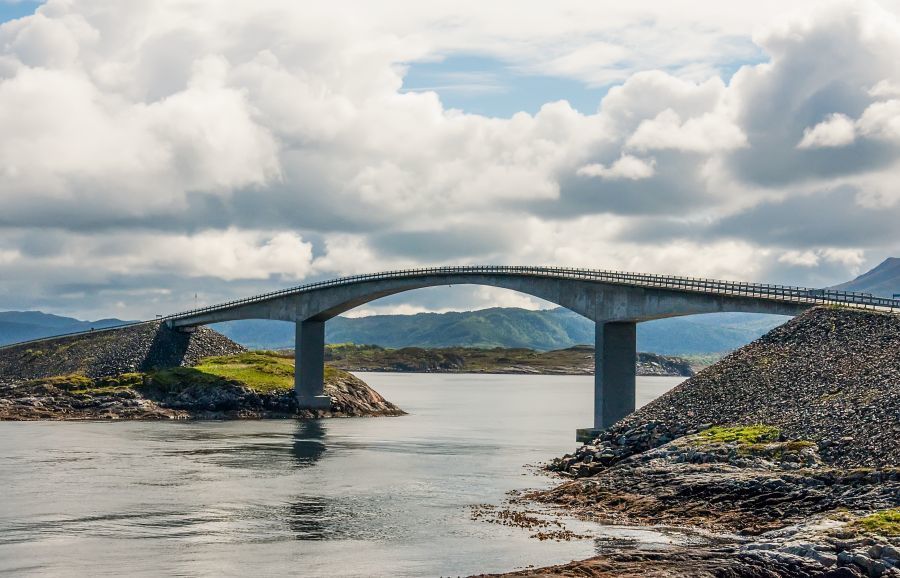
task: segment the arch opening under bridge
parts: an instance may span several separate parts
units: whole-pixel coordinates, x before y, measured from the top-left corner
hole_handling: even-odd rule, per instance
[[[323,394],[324,374],[325,323],[334,316],[383,297],[421,288],[466,284],[504,288],[539,298],[571,310],[595,322],[594,430],[605,428],[635,410],[636,326],[638,322],[669,317],[718,312],[744,312],[792,315],[817,304],[836,303],[869,308],[900,308],[900,302],[860,294],[794,287],[567,268],[490,266],[486,267],[447,267],[398,271],[349,277],[304,286],[164,317],[168,326],[187,330],[198,325],[245,319],[269,319],[291,321],[296,324],[296,349],[295,391],[302,408],[327,408],[331,400]]]

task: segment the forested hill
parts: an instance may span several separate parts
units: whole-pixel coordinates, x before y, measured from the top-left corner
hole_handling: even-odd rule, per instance
[[[545,351],[593,343],[593,323],[565,309],[533,311],[514,308],[492,308],[478,311],[405,315],[383,315],[360,318],[336,317],[325,326],[328,343],[376,344],[385,347],[492,347],[525,348]],[[668,355],[686,355],[724,352],[745,344],[787,319],[782,317],[746,314],[721,314],[663,320],[639,324],[638,350]],[[55,335],[113,326],[126,322],[118,319],[85,321],[34,311],[22,312],[0,312],[0,345]],[[294,324],[275,321],[241,321],[217,324],[215,328],[246,347],[266,349],[293,348]]]
[[[375,344],[385,347],[492,347],[525,348],[545,351],[565,348],[580,344],[593,344],[594,330],[592,322],[566,309],[533,311],[515,308],[493,308],[469,312],[425,313],[413,315],[381,315],[359,318],[336,317],[326,324],[326,342],[331,343]],[[643,323],[638,325],[638,350],[668,355],[689,355],[726,352],[744,345],[788,319],[781,316],[730,313],[669,319]],[[244,345],[253,348],[293,348],[294,328],[292,323],[265,321],[240,321],[214,325],[215,329]]]

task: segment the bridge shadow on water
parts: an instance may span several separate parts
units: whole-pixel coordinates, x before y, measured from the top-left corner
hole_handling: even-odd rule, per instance
[[[352,520],[355,507],[331,496],[306,493],[292,497],[285,513],[285,520],[294,538],[300,541],[320,541],[341,538],[359,538]],[[292,437],[291,452],[294,468],[310,468],[320,461],[327,451],[327,445],[325,441],[327,430],[324,420],[305,420],[298,422]]]
[[[295,467],[305,468],[313,465],[322,458],[327,449],[324,440],[326,433],[326,428],[321,420],[305,420],[299,422],[296,430],[293,435],[293,440],[291,452],[295,462]]]

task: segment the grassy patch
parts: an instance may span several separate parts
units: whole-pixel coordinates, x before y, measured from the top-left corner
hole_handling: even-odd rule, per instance
[[[884,510],[861,518],[852,523],[852,526],[865,531],[884,536],[900,536],[900,508],[893,508],[895,509]]]
[[[266,392],[292,389],[294,384],[294,361],[292,356],[274,352],[258,351],[235,355],[205,358],[192,369],[199,373],[240,382],[260,392]]]
[[[133,389],[150,396],[178,393],[189,387],[205,387],[214,388],[237,383],[261,392],[289,391],[294,388],[294,355],[267,351],[258,351],[226,356],[207,357],[194,367],[180,367],[158,370],[148,373],[127,373],[116,376],[92,379],[80,374],[73,374],[32,380],[28,384],[52,386],[76,394],[106,394],[129,389]],[[326,365],[324,374],[327,381],[339,379],[343,371]]]
[[[699,434],[700,440],[712,443],[737,443],[743,446],[748,446],[752,445],[778,441],[780,434],[780,430],[773,426],[759,424],[750,426],[739,426],[735,427],[715,426],[703,431]]]
[[[35,379],[28,382],[27,385],[42,385],[51,386],[68,391],[74,391],[93,387],[94,383],[91,379],[83,375],[77,374],[69,374],[58,376]]]
[[[144,394],[152,397],[157,395],[176,394],[189,387],[212,388],[220,387],[229,381],[225,378],[188,367],[178,367],[169,369],[159,370],[151,373],[146,383],[138,388]]]
[[[144,374],[138,373],[126,373],[112,377],[106,377],[89,380],[90,384],[84,386],[68,390],[74,394],[85,394],[92,395],[113,393],[127,389],[136,389],[144,383]]]

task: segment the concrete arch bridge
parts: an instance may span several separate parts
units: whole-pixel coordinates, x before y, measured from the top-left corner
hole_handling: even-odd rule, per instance
[[[330,399],[323,395],[325,321],[360,305],[387,296],[420,288],[465,284],[482,285],[509,289],[543,299],[576,312],[595,322],[595,360],[594,429],[607,427],[635,410],[636,323],[643,321],[678,316],[719,312],[746,312],[794,315],[814,305],[834,304],[873,309],[900,310],[900,301],[879,298],[866,294],[796,287],[669,276],[556,267],[480,266],[461,266],[404,270],[346,277],[302,286],[167,316],[162,319],[171,327],[189,331],[196,326],[241,319],[267,319],[296,322],[296,357],[295,388],[301,407],[320,408],[329,407]]]

